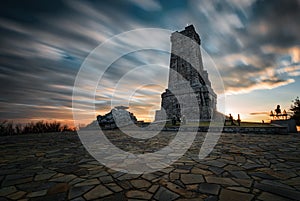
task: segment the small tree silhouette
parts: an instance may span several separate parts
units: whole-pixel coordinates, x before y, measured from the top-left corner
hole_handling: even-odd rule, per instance
[[[293,113],[291,118],[296,120],[296,124],[299,125],[300,125],[300,100],[298,96],[296,99],[291,102],[294,104],[292,104],[290,109]]]

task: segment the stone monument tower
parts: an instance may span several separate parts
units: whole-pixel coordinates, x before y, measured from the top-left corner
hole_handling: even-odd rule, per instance
[[[162,99],[161,104],[161,110],[156,111],[155,121],[170,119],[172,119],[175,115],[178,119],[184,115],[188,121],[198,120],[205,121],[209,121],[213,118],[216,111],[216,101],[217,97],[212,88],[209,80],[207,71],[204,70],[200,48],[201,42],[200,38],[193,25],[185,27],[183,31],[171,33],[171,50],[168,88],[161,96]],[[182,105],[188,102],[192,93],[196,98],[196,104]],[[190,87],[185,87],[187,82]],[[193,90],[187,90],[187,88],[191,89]]]

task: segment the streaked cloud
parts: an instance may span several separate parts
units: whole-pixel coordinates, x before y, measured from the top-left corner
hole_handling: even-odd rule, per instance
[[[129,0],[129,2],[131,2],[138,6],[139,7],[147,11],[157,11],[162,9],[162,7],[158,1],[154,0]]]
[[[72,91],[76,75],[82,63],[89,53],[97,46],[113,36],[133,29],[154,27],[175,30],[183,29],[187,24],[194,24],[202,39],[202,46],[210,56],[216,65],[224,81],[226,93],[234,95],[253,93],[260,90],[277,90],[281,87],[299,83],[300,77],[300,27],[296,19],[300,19],[300,1],[288,1],[274,0],[270,1],[252,0],[239,1],[235,0],[216,1],[174,1],[170,2],[154,0],[106,1],[79,1],[35,2],[35,7],[29,2],[17,2],[21,10],[15,7],[16,2],[5,3],[1,6],[0,25],[0,72],[1,96],[0,119],[14,119],[22,121],[26,119],[64,119],[70,121],[72,117]],[[159,107],[160,95],[167,83],[168,69],[161,66],[168,67],[169,57],[167,53],[150,50],[145,50],[126,55],[112,64],[99,84],[96,95],[96,105],[98,113],[104,113],[110,110],[112,97],[115,93],[115,101],[121,103],[127,100],[126,90],[135,89],[135,93],[131,95],[130,103],[131,109],[141,119],[150,119],[154,109]],[[115,53],[104,52],[106,61],[110,59],[122,48],[123,43],[137,42],[141,44],[150,42],[159,47],[170,45],[170,41],[165,41],[159,36],[142,36],[129,38],[125,41],[120,41]],[[103,61],[95,59],[94,66],[89,67],[92,73],[97,74],[101,70]],[[78,102],[88,108],[91,100],[83,92]],[[146,76],[151,85],[143,85]],[[86,90],[90,85],[87,77],[86,82]],[[127,80],[122,79],[127,74]]]

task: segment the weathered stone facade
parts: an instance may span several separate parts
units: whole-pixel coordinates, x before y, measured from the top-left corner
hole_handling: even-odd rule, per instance
[[[216,103],[217,97],[212,88],[209,80],[207,71],[203,67],[202,57],[200,49],[201,41],[199,36],[192,25],[186,27],[183,31],[172,33],[171,38],[172,47],[171,52],[169,78],[168,89],[161,95],[162,99],[161,104],[161,110],[156,111],[155,121],[170,119],[174,117],[174,116],[179,117],[185,116],[188,121],[200,120],[205,121],[211,120],[216,112]],[[191,101],[193,98],[197,101]]]

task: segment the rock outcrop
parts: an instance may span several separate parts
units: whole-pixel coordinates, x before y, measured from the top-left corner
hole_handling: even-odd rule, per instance
[[[137,123],[137,119],[134,115],[134,114],[127,111],[128,107],[120,106],[113,108],[110,112],[102,116],[103,115],[98,115],[97,117],[97,121],[100,127],[106,129],[113,129],[122,127],[130,125],[135,124]]]

